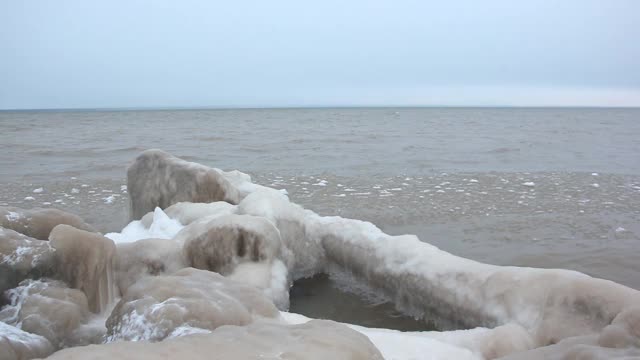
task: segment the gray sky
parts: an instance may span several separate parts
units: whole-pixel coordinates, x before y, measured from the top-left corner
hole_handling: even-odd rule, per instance
[[[640,0],[462,1],[346,0],[300,1],[234,1],[38,0],[0,0],[0,109],[29,108],[172,107],[206,106],[221,107],[301,106],[469,105],[640,106]]]

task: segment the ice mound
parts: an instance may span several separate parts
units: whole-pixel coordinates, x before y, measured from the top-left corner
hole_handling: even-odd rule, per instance
[[[90,310],[95,313],[103,312],[111,301],[115,300],[116,292],[113,270],[113,260],[116,250],[113,241],[97,233],[93,233],[77,229],[67,225],[57,225],[50,234],[51,247],[55,248],[56,266],[56,276],[62,279],[73,288],[82,290],[87,297]]]
[[[0,227],[0,295],[6,290],[16,287],[21,280],[28,278],[38,278],[46,274],[51,272],[54,265],[54,249],[50,246],[49,241],[37,240],[12,230]]]
[[[29,333],[0,321],[0,359],[5,360],[19,360],[45,357],[54,352],[54,349],[47,339],[41,336]]]
[[[156,359],[179,358],[198,360],[215,358],[219,359],[252,360],[261,358],[268,359],[303,359],[314,360],[337,359],[366,360],[383,360],[382,355],[365,336],[343,325],[329,321],[316,320],[300,325],[286,325],[274,323],[261,322],[242,327],[236,326],[223,326],[208,334],[194,334],[166,340],[158,343],[136,342],[120,342],[67,349],[58,352],[48,358],[57,360],[82,358],[103,359]]]
[[[290,283],[286,264],[292,263],[292,256],[289,250],[283,246],[279,231],[269,219],[248,215],[237,215],[233,214],[216,217],[206,222],[202,222],[196,226],[187,226],[177,237],[184,245],[184,253],[188,264],[195,268],[213,271],[232,278],[238,281],[251,284],[263,290],[276,304],[281,309],[289,309],[288,292]]]
[[[326,262],[325,253],[318,232],[314,230],[317,223],[318,215],[295,204],[291,203],[288,197],[280,192],[273,189],[259,189],[245,198],[238,206],[237,213],[246,214],[267,218],[275,224],[286,247],[294,254],[291,272],[294,279],[311,276],[323,270]]]
[[[11,300],[9,304],[0,310],[0,320],[30,333],[42,336],[48,340],[56,349],[77,345],[76,340],[78,336],[75,332],[81,325],[89,320],[89,312],[87,299],[82,291],[68,288],[64,282],[46,279],[41,280],[24,280],[17,288],[7,291],[6,296]]]
[[[212,330],[223,325],[246,325],[259,318],[276,318],[279,314],[273,303],[254,287],[244,285],[212,272],[190,268],[179,270],[175,274],[143,278],[129,288],[114,309],[107,322],[108,334],[108,341],[123,340],[140,340],[161,341],[177,329],[186,326],[199,329]]]
[[[179,235],[185,239],[184,244],[185,256],[192,267],[213,271],[224,275],[231,274],[237,265],[246,262],[270,262],[277,258],[289,257],[282,245],[279,231],[271,222],[264,218],[247,215],[228,215],[214,218],[206,224],[206,231]]]
[[[86,223],[78,216],[56,209],[49,209],[35,208],[27,210],[13,207],[0,207],[0,226],[9,229],[13,230],[33,238],[41,240],[47,240],[51,231],[59,224],[66,224],[85,231],[95,232],[94,228]]]
[[[148,212],[158,207],[164,209],[178,202],[203,202],[226,201],[236,205],[240,200],[238,189],[218,170],[209,168],[202,165],[182,160],[160,150],[147,150],[137,157],[133,164],[127,170],[127,187],[130,199],[131,211],[131,219],[136,220],[141,218]]]
[[[182,245],[174,240],[166,239],[144,239],[133,242],[126,242],[117,244],[115,262],[115,273],[116,283],[119,290],[120,294],[124,294],[131,285],[143,277],[148,276],[155,276],[165,274],[171,274],[182,268],[188,267],[182,252]]]

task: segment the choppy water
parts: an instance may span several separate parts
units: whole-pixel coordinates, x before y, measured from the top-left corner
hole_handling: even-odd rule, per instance
[[[452,253],[494,264],[570,268],[640,289],[640,120],[640,109],[297,109],[86,112],[0,112],[0,205],[59,207],[79,214],[103,231],[119,230],[127,221],[127,196],[124,190],[126,165],[143,149],[158,147],[188,160],[224,169],[237,169],[251,174],[258,183],[288,190],[293,201],[324,215],[338,215],[371,221],[390,234],[415,233],[422,239]],[[294,306],[316,316],[320,312],[333,319],[409,329],[415,325],[382,305],[358,302],[345,293],[337,309],[322,308],[317,302],[323,295],[339,293],[328,279],[315,280],[313,287],[323,290],[323,294],[293,298]],[[300,289],[308,289],[310,285],[302,283]]]

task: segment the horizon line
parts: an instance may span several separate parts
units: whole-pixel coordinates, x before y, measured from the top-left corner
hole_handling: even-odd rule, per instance
[[[510,108],[517,109],[640,109],[640,105],[634,106],[589,105],[588,106],[580,105],[335,105],[337,106],[326,105],[306,106],[302,105],[300,106],[145,106],[123,107],[81,107],[59,108],[14,108],[0,109],[0,112],[78,112],[85,111],[89,112],[94,111],[165,111],[172,110],[176,111],[199,110],[272,110],[303,109],[361,109],[365,108],[384,109],[423,109],[431,108],[436,109],[440,108],[479,109],[506,109]]]

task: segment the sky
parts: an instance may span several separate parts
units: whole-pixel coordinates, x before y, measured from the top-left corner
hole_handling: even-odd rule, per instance
[[[0,0],[0,109],[105,108],[360,106],[640,106],[640,1],[634,0],[488,0],[446,1],[372,0],[274,1],[148,0]]]

